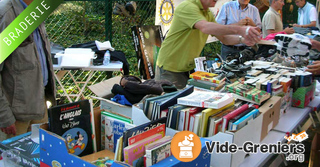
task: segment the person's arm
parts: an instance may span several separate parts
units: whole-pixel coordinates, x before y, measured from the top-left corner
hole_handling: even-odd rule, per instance
[[[253,40],[248,40],[242,37],[243,36],[235,35],[224,35],[220,36],[218,35],[216,36],[223,44],[228,45],[244,44],[248,46],[252,46],[257,42],[251,41]]]
[[[308,65],[306,71],[310,72],[314,74],[318,74],[319,76],[320,72],[320,61],[315,61],[314,60],[313,65]],[[320,42],[315,40],[310,39],[312,45],[312,49],[315,49],[320,51]]]
[[[316,27],[316,21],[313,21],[309,24],[302,25],[294,24],[292,25],[295,27],[300,27],[304,28],[311,27]]]
[[[290,28],[288,27],[283,30],[286,34],[293,34],[295,32],[293,28]],[[277,33],[281,31],[277,31],[273,29],[268,29],[267,31],[268,35],[273,33]]]
[[[246,39],[247,41],[251,41],[255,43],[260,41],[260,37],[259,39],[260,34],[258,29],[260,28],[256,27],[243,26],[227,25],[221,25],[213,22],[209,22],[204,20],[202,20],[195,23],[194,28],[198,29],[202,32],[206,34],[213,35],[219,37],[223,40],[229,38],[224,38],[221,36],[228,35],[240,35]],[[224,42],[229,43],[226,41],[221,41]]]
[[[315,61],[314,60],[313,65],[308,65],[306,71],[310,72],[316,75],[316,74],[319,75],[320,73],[320,61]]]
[[[320,51],[320,42],[312,39],[310,39],[312,45],[312,49],[316,49],[316,50]]]

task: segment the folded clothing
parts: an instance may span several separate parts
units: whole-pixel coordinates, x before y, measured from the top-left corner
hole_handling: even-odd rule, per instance
[[[117,94],[124,95],[127,100],[132,104],[137,103],[142,100],[142,98],[146,95],[151,94],[160,95],[164,92],[170,92],[177,91],[176,87],[169,81],[168,80],[164,80],[156,81],[152,79],[142,82],[138,77],[127,75],[128,76],[123,76],[120,81],[120,86],[119,84],[115,84],[112,89],[111,91],[113,94]]]

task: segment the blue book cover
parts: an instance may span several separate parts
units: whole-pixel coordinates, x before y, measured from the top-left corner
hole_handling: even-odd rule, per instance
[[[8,139],[4,140],[5,141],[0,142],[0,154],[8,150],[15,149],[19,154],[18,156],[22,158],[22,160],[19,164],[19,165],[29,167],[35,166],[39,166],[40,164],[40,151],[39,144],[35,142],[31,139],[31,132],[27,132],[27,133]]]
[[[255,109],[253,110],[241,118],[235,122],[233,124],[232,130],[236,130],[241,128],[246,125],[246,124],[248,121],[257,117],[259,113],[259,110],[257,109]]]
[[[187,167],[191,166],[193,167],[197,166],[199,167],[203,167],[207,166],[208,167],[210,166],[211,154],[209,154],[205,144],[205,141],[210,141],[210,140],[202,138],[200,138],[202,148],[200,153],[198,157],[194,160],[190,162],[184,162],[180,161],[177,159],[172,155],[156,164],[152,165],[152,167]]]

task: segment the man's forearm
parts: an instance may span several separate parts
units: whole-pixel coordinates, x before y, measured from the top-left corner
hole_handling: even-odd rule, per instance
[[[195,28],[199,29],[201,31],[206,34],[215,35],[213,36],[222,35],[239,34],[241,34],[241,29],[245,28],[240,26],[234,25],[221,25],[216,23],[210,22],[200,21],[195,24]]]

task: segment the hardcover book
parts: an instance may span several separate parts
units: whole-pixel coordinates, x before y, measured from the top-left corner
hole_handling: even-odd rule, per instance
[[[182,97],[178,98],[178,104],[184,105],[197,107],[208,108],[218,109],[223,107],[233,102],[233,97],[231,93],[223,93],[211,91],[200,91],[194,90],[194,92],[189,95]]]
[[[155,72],[155,66],[157,58],[163,39],[161,28],[160,26],[152,25],[146,25],[144,26],[134,26],[131,28],[134,42],[135,49],[137,56],[138,62],[140,62],[139,67],[140,72],[143,76],[144,79],[150,79],[154,78]]]
[[[202,112],[198,113],[192,116],[190,120],[190,127],[193,129],[189,131],[191,131],[198,135],[199,137],[200,133],[200,122],[202,113],[200,113]]]
[[[178,129],[179,118],[180,110],[181,110],[187,107],[187,106],[176,104],[174,105],[170,107],[169,106],[169,110],[167,122],[167,127],[169,127],[173,129]]]
[[[223,117],[222,122],[223,120],[222,125],[222,132],[225,132],[227,130],[229,121],[230,120],[236,116],[243,112],[249,108],[249,105],[247,104],[245,104],[241,106],[228,114],[224,116]]]
[[[205,137],[207,133],[208,123],[209,116],[213,114],[218,113],[233,106],[234,106],[234,102],[233,102],[219,109],[206,109],[202,111],[202,114],[200,124],[201,124],[200,127],[200,133],[199,137]]]
[[[186,120],[187,124],[185,124],[185,130],[186,130],[193,131],[191,130],[190,130],[190,126],[192,126],[192,127],[191,129],[193,128],[193,124],[191,124],[191,120],[190,122],[192,116],[202,111],[203,110],[205,109],[203,108],[197,107],[193,107],[191,108],[190,108],[188,112],[186,114]]]
[[[111,117],[111,116],[106,115],[103,117],[105,121],[104,123],[105,131],[104,136],[105,134],[105,149],[107,149],[113,152],[117,151],[116,150],[117,144],[117,140],[124,134],[122,133],[128,129],[135,127],[136,126],[132,124],[116,118]]]
[[[129,164],[132,165],[133,165],[134,161],[144,156],[145,152],[145,146],[158,140],[162,138],[162,135],[160,134],[155,134],[153,135],[148,137],[142,140],[141,140],[134,144],[126,147],[124,147],[124,161]]]
[[[257,109],[255,109],[253,110],[244,116],[240,118],[240,119],[233,123],[232,130],[237,130],[245,126],[248,121],[257,117],[259,113],[259,110]]]
[[[233,118],[229,120],[228,126],[228,130],[232,130],[233,124],[233,123],[237,121],[244,116],[249,113],[253,110],[257,108],[254,107],[250,107],[238,115]]]
[[[163,95],[154,97],[147,98],[144,103],[143,108],[145,114],[150,120],[152,116],[152,111],[153,105],[155,101],[163,101],[168,98],[176,94],[178,91],[175,92],[167,93]]]
[[[212,136],[219,132],[220,130],[221,132],[222,122],[222,117],[233,111],[235,107],[231,107],[231,108],[225,110],[219,113],[215,114],[214,114],[210,116],[208,121],[209,127],[207,134],[208,137]]]
[[[101,114],[101,147],[103,150],[106,149],[113,151],[112,148],[116,148],[113,146],[117,146],[113,143],[118,139],[114,139],[115,135],[113,133],[117,130],[113,131],[112,124],[109,119],[106,119],[106,117],[110,117],[117,120],[122,121],[123,121],[124,124],[132,124],[133,121],[130,119],[117,113],[115,113],[108,111],[102,111]],[[106,141],[108,145],[106,146]],[[116,122],[115,126],[117,124]],[[111,121],[113,122],[112,119]],[[130,127],[125,127],[128,128]],[[114,142],[111,142],[112,141]]]
[[[72,103],[61,105],[55,106],[48,109],[49,124],[49,128],[52,132],[57,134],[63,137],[67,141],[67,145],[69,153],[76,154],[74,155],[82,156],[90,154],[96,151],[95,135],[93,114],[92,99],[89,100],[84,100]]]

